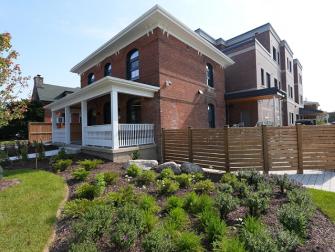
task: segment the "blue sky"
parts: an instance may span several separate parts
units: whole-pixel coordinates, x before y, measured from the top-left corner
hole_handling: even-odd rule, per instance
[[[118,1],[95,0],[71,1],[61,0],[51,1],[1,0],[0,15],[0,32],[11,32],[13,39],[13,46],[20,54],[19,62],[25,75],[33,76],[37,74],[43,75],[46,83],[70,86],[79,86],[79,78],[76,74],[70,73],[70,69],[81,60],[154,5],[159,4],[192,29],[201,28],[216,38],[220,37],[227,39],[268,22],[271,23],[281,38],[286,40],[303,66],[304,97],[310,100],[320,101],[321,108],[335,112],[334,91],[335,79],[329,76],[333,71],[335,52],[327,46],[332,46],[335,37],[333,25],[335,24],[334,5],[331,0],[310,1],[286,0],[277,1],[267,0],[233,0],[229,1],[211,0],[202,1],[188,0],[171,0],[153,1],[149,0],[135,1],[128,0]]]

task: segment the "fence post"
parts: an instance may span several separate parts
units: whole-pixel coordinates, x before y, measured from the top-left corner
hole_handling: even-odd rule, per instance
[[[192,143],[193,145],[192,140],[192,128],[190,127],[188,127],[188,144],[189,158],[189,162],[192,163],[193,161],[193,148]]]
[[[162,128],[161,133],[161,147],[162,163],[166,162],[165,161],[165,132],[164,128]]]
[[[224,137],[225,159],[226,172],[230,172],[230,168],[229,151],[229,126],[225,126],[224,129]]]
[[[299,174],[303,174],[303,146],[302,141],[303,141],[302,137],[303,133],[302,131],[303,131],[302,125],[296,125],[297,138],[297,142],[298,160],[298,166],[297,173]]]
[[[28,122],[28,142],[31,142],[31,122]]]
[[[269,174],[269,160],[268,155],[269,157],[268,148],[268,140],[267,127],[266,125],[262,125],[262,137],[263,155],[263,170],[264,174]]]

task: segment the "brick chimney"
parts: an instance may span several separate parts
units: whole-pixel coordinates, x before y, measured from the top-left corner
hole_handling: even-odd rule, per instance
[[[43,77],[42,76],[38,74],[38,76],[37,74],[34,78],[34,86],[38,87],[42,87],[43,83]]]

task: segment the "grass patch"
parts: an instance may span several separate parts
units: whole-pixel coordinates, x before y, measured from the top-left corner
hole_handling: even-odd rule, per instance
[[[335,209],[334,205],[335,199],[335,193],[333,192],[324,191],[315,189],[308,189],[308,191],[313,201],[317,207],[335,223]]]
[[[54,174],[45,171],[33,170],[17,170],[13,171],[5,171],[5,178],[9,179],[16,178],[22,182],[15,186],[8,188],[0,193],[0,251],[42,251],[47,242],[52,231],[53,225],[56,220],[56,213],[60,203],[63,200],[65,192],[65,184],[62,178]]]

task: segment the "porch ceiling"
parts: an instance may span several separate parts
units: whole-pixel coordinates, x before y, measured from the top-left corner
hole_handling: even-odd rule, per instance
[[[154,97],[154,93],[160,89],[159,87],[141,83],[118,78],[114,77],[107,76],[85,87],[74,93],[68,95],[61,99],[47,105],[44,108],[54,111],[64,108],[64,107],[79,103],[83,101],[91,99],[115,91],[119,93],[122,93],[151,98]]]

